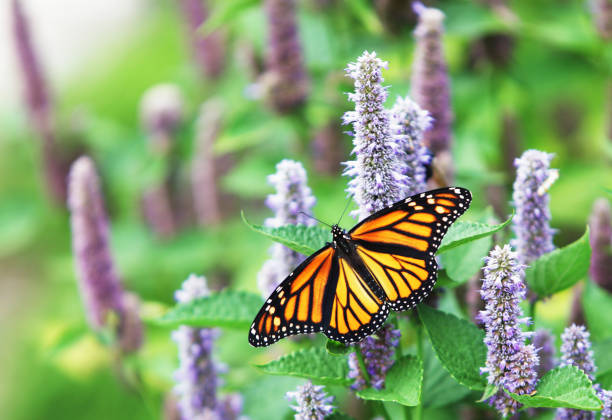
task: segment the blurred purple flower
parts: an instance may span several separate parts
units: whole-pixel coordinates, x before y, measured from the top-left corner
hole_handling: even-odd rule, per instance
[[[600,286],[612,293],[612,213],[609,201],[603,198],[599,198],[594,204],[590,219],[590,242],[592,250],[590,268],[589,272],[592,280]]]
[[[416,38],[416,47],[412,71],[411,94],[415,101],[424,109],[430,112],[433,119],[433,127],[424,134],[425,145],[436,155],[442,151],[451,149],[451,126],[453,117],[450,105],[450,93],[448,69],[443,49],[442,38],[444,33],[443,22],[445,16],[439,9],[425,7],[421,2],[415,2],[412,6],[420,19],[414,33]]]
[[[267,206],[276,213],[274,217],[266,219],[265,225],[269,227],[279,227],[290,224],[312,226],[316,222],[304,214],[309,214],[316,201],[310,189],[307,185],[307,174],[301,163],[286,159],[278,163],[276,167],[276,173],[268,176],[268,182],[275,187],[276,193],[268,196],[266,200]],[[302,255],[281,244],[275,243],[270,249],[271,258],[265,262],[258,275],[257,283],[262,295],[266,299],[283,279],[300,263],[306,258]]]
[[[178,404],[183,419],[187,420],[196,419],[211,419],[228,420],[237,418],[242,408],[238,396],[228,396],[224,401],[219,401],[217,397],[217,388],[221,384],[217,374],[225,369],[213,360],[212,352],[215,339],[218,335],[218,330],[181,326],[176,330],[172,332],[172,338],[178,346],[180,366],[175,373],[176,383],[175,391],[180,399]],[[187,303],[210,294],[205,277],[191,274],[185,281],[180,289],[175,292],[175,298],[178,303]]]
[[[532,337],[532,343],[537,353],[539,360],[539,364],[537,367],[538,378],[541,378],[545,373],[554,368],[555,364],[555,355],[554,338],[549,330],[542,329],[538,329]]]
[[[612,2],[609,0],[590,0],[591,13],[598,31],[602,39],[607,40],[612,40]]]
[[[305,385],[297,387],[297,391],[291,391],[286,393],[286,399],[295,401],[297,405],[291,407],[296,411],[295,420],[322,420],[333,412],[334,407],[331,403],[335,397],[326,395],[324,390],[324,386],[315,386],[309,380]]]
[[[21,74],[23,78],[24,95],[31,123],[34,129],[41,139],[45,177],[51,195],[60,203],[66,203],[67,193],[66,175],[68,164],[63,162],[57,146],[53,124],[52,108],[47,85],[42,73],[42,69],[35,52],[28,22],[20,0],[12,0],[11,5],[13,31],[16,53],[21,70]]]
[[[366,337],[363,341],[358,344],[359,350],[363,358],[365,368],[369,377],[370,384],[373,388],[380,389],[384,388],[386,373],[391,368],[395,361],[394,356],[396,347],[398,346],[400,337],[400,330],[394,328],[389,324],[387,324],[374,335]],[[361,389],[365,388],[367,384],[355,353],[349,354],[349,378],[354,379],[354,383],[350,386],[354,389]]]
[[[561,336],[562,341],[561,350],[562,356],[560,366],[575,366],[582,370],[592,381],[594,380],[595,366],[589,338],[590,334],[584,326],[574,324],[566,328]],[[565,408],[558,408],[555,418],[559,420],[583,420],[595,419],[595,412]]]
[[[207,0],[181,0],[181,4],[184,17],[187,22],[194,58],[200,70],[206,76],[210,78],[217,78],[222,72],[225,65],[225,53],[224,36],[221,31],[217,30],[210,33],[204,36],[200,32],[200,28],[208,18],[208,9]]]
[[[392,133],[398,145],[399,172],[406,177],[402,197],[411,196],[426,190],[426,166],[431,163],[431,155],[429,151],[423,144],[423,134],[432,126],[432,119],[428,112],[422,108],[408,97],[403,98],[398,97],[391,111],[392,118],[391,123]]]
[[[343,117],[344,124],[353,124],[354,139],[353,138],[355,161],[346,162],[345,175],[352,177],[347,191],[352,195],[360,208],[352,213],[362,219],[402,198],[406,177],[400,173],[399,162],[397,158],[399,147],[391,133],[389,112],[383,107],[388,95],[386,87],[381,86],[383,81],[381,70],[387,67],[387,63],[379,59],[374,52],[370,53],[366,51],[358,58],[357,62],[348,64],[347,73],[354,80],[355,92],[349,94],[349,99],[355,103],[355,111],[347,111]]]
[[[184,101],[183,96],[178,86],[171,84],[159,84],[150,88],[143,94],[140,104],[140,112],[141,122],[149,137],[153,151],[163,155],[168,153],[172,143],[172,137],[179,127],[183,119],[184,113]]]
[[[303,104],[307,97],[309,89],[309,81],[303,61],[302,50],[296,20],[296,7],[295,0],[264,0],[268,26],[268,40],[266,54],[266,72],[260,82],[264,91],[266,99],[276,111],[282,113],[289,112]]]
[[[223,106],[219,100],[212,99],[202,104],[196,126],[196,140],[195,151],[192,164],[192,193],[197,220],[201,226],[216,224],[221,220],[221,214],[219,193],[217,185],[216,167],[217,161],[213,148],[222,126]]]
[[[120,348],[125,352],[132,352],[136,351],[142,346],[143,340],[143,330],[142,321],[140,317],[140,298],[134,293],[128,292],[124,292],[122,296],[122,304],[124,311],[120,326],[119,339]]]
[[[488,373],[488,381],[501,390],[487,401],[504,417],[514,414],[520,405],[501,389],[520,394],[529,394],[534,390],[537,378],[538,355],[534,346],[525,344],[526,334],[521,329],[521,324],[528,322],[528,318],[524,318],[519,304],[525,297],[525,286],[522,281],[524,266],[518,263],[517,255],[508,244],[503,247],[496,246],[485,259],[484,278],[480,294],[485,302],[485,310],[480,312],[479,319],[486,329],[485,343],[488,348],[486,366],[481,371]]]
[[[550,226],[550,215],[548,190],[558,176],[558,170],[549,168],[554,155],[536,150],[527,150],[514,162],[517,169],[516,179],[513,186],[513,202],[516,209],[516,214],[513,219],[513,228],[517,238],[512,242],[516,247],[520,263],[528,264],[539,257],[554,250],[553,237],[555,231]]]

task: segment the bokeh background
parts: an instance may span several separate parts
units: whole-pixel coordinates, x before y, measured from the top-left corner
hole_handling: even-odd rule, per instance
[[[352,142],[341,125],[341,115],[352,107],[345,93],[353,89],[343,70],[365,50],[374,51],[390,64],[384,75],[391,99],[409,93],[415,21],[409,2],[393,0],[297,0],[298,26],[310,87],[305,105],[283,114],[266,105],[264,73],[267,26],[263,2],[255,0],[209,1],[209,18],[201,30],[221,32],[218,74],[210,74],[194,59],[189,22],[177,0],[52,1],[21,0],[46,85],[53,130],[62,166],[78,155],[89,154],[97,163],[111,223],[112,249],[125,287],[141,296],[143,317],[154,317],[173,302],[173,293],[190,273],[206,274],[211,286],[257,291],[256,274],[267,257],[268,240],[251,231],[240,219],[241,209],[257,224],[271,214],[263,202],[272,189],[265,179],[283,157],[301,161],[309,172],[309,184],[317,199],[313,214],[324,221],[336,221],[346,202],[346,181],[339,162],[348,160]],[[446,13],[444,46],[450,73],[456,184],[472,189],[478,209],[490,204],[502,219],[510,213],[510,187],[514,179],[513,158],[529,147],[556,153],[552,164],[561,174],[550,191],[553,228],[560,229],[555,241],[559,247],[578,238],[584,231],[595,197],[609,197],[612,184],[611,102],[612,50],[596,25],[591,3],[580,0],[512,0],[510,13],[482,2],[463,0],[427,2]],[[167,329],[147,324],[146,344],[139,359],[148,389],[145,395],[122,385],[112,357],[98,338],[88,332],[74,272],[68,212],[46,181],[44,141],[29,116],[22,70],[16,52],[10,0],[0,4],[0,262],[0,417],[10,419],[66,418],[115,419],[160,418],[164,395],[172,386],[172,373],[176,366],[176,349]],[[242,390],[246,414],[254,418],[278,418],[288,412],[283,393],[300,381],[286,378],[264,378],[243,360],[260,357],[246,343],[245,333],[228,331],[220,338],[218,356],[229,366],[224,388]],[[219,111],[213,146],[221,219],[199,224],[191,208],[189,174],[194,158],[202,103]],[[160,83],[176,85],[184,101],[172,141],[172,158],[162,162],[149,130],[142,123],[141,98],[148,89]],[[168,174],[176,222],[170,233],[152,227],[143,211],[142,192]],[[542,305],[541,315],[557,332],[566,324],[572,295],[569,291]],[[271,390],[268,403],[262,403],[261,389]]]

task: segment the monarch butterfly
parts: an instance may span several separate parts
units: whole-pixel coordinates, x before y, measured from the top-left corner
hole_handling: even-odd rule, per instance
[[[437,265],[434,255],[450,225],[468,209],[472,195],[466,188],[448,187],[417,194],[400,201],[365,218],[348,232],[336,225],[332,226],[333,240],[304,261],[277,287],[261,308],[250,328],[249,343],[256,347],[267,346],[289,335],[322,332],[329,338],[344,343],[356,342],[377,331],[383,324],[391,309],[401,311],[413,308],[431,292],[437,277]]]

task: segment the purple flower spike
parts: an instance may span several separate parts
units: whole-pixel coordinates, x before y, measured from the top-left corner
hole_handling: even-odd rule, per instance
[[[360,209],[352,213],[362,219],[402,198],[406,176],[401,174],[397,157],[398,147],[391,133],[389,112],[383,107],[388,95],[386,87],[381,86],[383,81],[381,70],[387,67],[387,63],[379,59],[374,52],[370,53],[366,51],[356,62],[348,64],[347,73],[354,81],[355,93],[349,93],[349,99],[355,103],[355,111],[347,111],[343,117],[344,124],[352,124],[354,133],[353,143],[356,160],[345,163],[347,167],[344,174],[351,177],[347,191],[352,194]]]
[[[612,292],[612,213],[610,204],[606,199],[600,198],[594,204],[590,220],[590,242],[592,250],[589,274],[593,281],[610,292]]]
[[[297,391],[286,392],[286,399],[295,401],[297,405],[291,407],[298,413],[294,416],[296,420],[322,420],[333,412],[334,407],[331,403],[335,397],[327,395],[324,390],[324,386],[315,386],[309,380],[305,385],[298,387]]]
[[[172,332],[172,338],[178,346],[180,366],[175,373],[176,383],[175,391],[180,399],[178,405],[183,419],[213,419],[226,420],[238,418],[241,407],[241,402],[235,399],[241,397],[228,396],[225,400],[219,401],[217,397],[217,388],[220,384],[219,373],[225,368],[213,360],[212,353],[215,340],[219,331],[212,329],[181,326],[176,330]],[[178,303],[187,303],[195,299],[208,296],[210,292],[206,280],[203,276],[198,276],[191,274],[183,284],[181,289],[175,292],[175,298]]]
[[[589,338],[590,334],[584,326],[572,324],[571,326],[566,328],[561,336],[562,341],[561,350],[562,356],[560,366],[575,366],[582,370],[591,380],[594,380],[595,366]],[[564,408],[558,408],[555,418],[560,420],[589,419],[595,419],[595,413],[591,411],[587,411]]]
[[[528,264],[539,257],[554,250],[553,237],[555,232],[550,226],[550,215],[548,190],[558,176],[558,170],[549,168],[554,155],[536,150],[527,150],[514,162],[517,169],[517,175],[513,187],[513,201],[516,208],[516,214],[513,220],[513,228],[517,237],[513,243],[516,247],[520,262],[524,264]]]
[[[184,111],[184,101],[183,96],[178,86],[171,84],[159,84],[150,88],[143,94],[140,105],[141,120],[144,128],[150,136],[151,144],[153,150],[162,154],[166,154],[171,146],[172,137],[182,122]]]
[[[261,82],[267,101],[276,111],[282,113],[289,112],[303,104],[307,97],[309,89],[309,81],[303,61],[302,50],[296,21],[295,0],[265,0],[265,8],[268,24],[268,42],[266,54],[266,73]]]
[[[479,317],[486,330],[485,343],[488,349],[486,365],[481,371],[488,373],[488,382],[500,388],[499,392],[488,400],[489,404],[496,408],[502,416],[507,417],[515,413],[520,405],[501,389],[520,394],[529,394],[534,390],[537,377],[538,356],[533,345],[525,344],[526,335],[521,328],[521,324],[526,322],[519,304],[525,297],[525,286],[522,280],[524,268],[517,260],[517,255],[508,244],[503,247],[496,246],[485,259],[484,278],[480,295],[485,302],[485,310],[481,311]]]
[[[597,395],[602,401],[603,407],[600,413],[600,420],[612,420],[612,391],[607,390],[603,390]]]
[[[219,76],[224,68],[225,51],[224,38],[223,34],[218,30],[204,36],[199,31],[200,27],[208,19],[207,0],[181,0],[182,9],[184,17],[187,22],[195,61],[202,73],[209,78],[215,78]]]
[[[424,143],[434,154],[451,148],[451,126],[453,117],[450,105],[450,87],[448,71],[442,44],[444,14],[438,9],[425,7],[421,2],[415,2],[412,7],[418,16],[419,21],[414,33],[416,38],[416,47],[412,70],[411,93],[415,101],[424,109],[430,112],[434,120],[432,129],[427,131],[424,135]]]
[[[539,357],[539,364],[537,368],[538,378],[541,378],[545,373],[554,368],[555,364],[555,355],[554,338],[548,330],[540,329],[535,332],[532,338],[532,343]]]
[[[406,177],[402,197],[411,196],[426,190],[426,167],[431,161],[431,155],[428,149],[423,145],[423,136],[426,130],[432,126],[432,119],[428,112],[422,108],[408,97],[403,98],[398,97],[395,104],[391,110],[392,118],[392,132],[398,145],[399,172]]]
[[[94,163],[89,157],[84,156],[75,161],[70,172],[69,179],[68,205],[71,213],[72,243],[81,294],[84,301],[90,325],[97,330],[107,325],[108,317],[112,312],[123,318],[124,308],[122,299],[123,291],[110,249],[109,242],[109,225]]]
[[[395,349],[398,345],[401,334],[399,330],[393,329],[392,325],[387,324],[374,335],[366,337],[363,341],[358,344],[359,348],[364,360],[364,364],[370,380],[370,384],[373,388],[380,389],[384,388],[386,373],[394,363],[394,359]],[[349,377],[355,380],[351,387],[354,389],[362,389],[366,387],[365,375],[361,372],[359,364],[355,353],[351,353],[349,357]]]
[[[310,189],[307,185],[307,174],[301,163],[285,159],[276,165],[276,173],[268,177],[268,182],[275,187],[276,193],[268,196],[266,203],[275,213],[275,217],[266,219],[265,225],[271,227],[279,227],[290,224],[312,226],[316,222],[304,214],[309,214],[316,201]],[[274,244],[270,249],[271,258],[266,262],[258,274],[258,285],[263,297],[267,298],[283,279],[300,263],[306,258],[302,255],[281,244]]]

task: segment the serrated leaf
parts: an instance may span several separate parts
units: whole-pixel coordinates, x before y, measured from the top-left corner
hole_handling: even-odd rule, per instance
[[[151,321],[155,324],[174,327],[180,325],[200,327],[248,328],[264,302],[258,294],[242,291],[234,291],[226,290],[189,302],[176,305],[160,318]]]
[[[612,330],[609,325],[612,325],[612,312],[607,308],[612,308],[612,295],[591,281],[587,281],[582,296],[582,304],[589,331],[590,331],[592,341],[598,341],[612,337]]]
[[[591,249],[589,242],[589,230],[587,229],[583,236],[574,242],[562,248],[553,251],[544,255],[530,263],[525,273],[525,278],[529,288],[541,297],[545,297],[568,288],[572,286],[587,274],[590,262]]]
[[[488,236],[449,250],[440,255],[441,262],[446,271],[446,275],[457,285],[465,283],[480,270],[484,263],[483,257],[487,255],[492,245],[492,238]]]
[[[582,410],[600,410],[602,406],[601,402],[597,397],[590,381],[583,371],[574,366],[566,366],[551,370],[542,377],[539,382],[534,395],[518,395],[513,393],[509,393],[513,399],[522,403],[526,407],[545,407],[550,408],[561,407],[572,408]]]
[[[513,215],[503,223],[494,225],[470,221],[457,221],[450,227],[447,233],[444,237],[439,248],[438,254],[445,252],[460,245],[491,235],[505,228],[511,222]]]
[[[468,388],[460,384],[451,377],[446,369],[443,368],[428,340],[426,340],[426,345],[424,351],[424,358],[423,362],[424,368],[424,373],[422,397],[422,404],[426,407],[442,407],[458,401],[462,399],[471,392]]]
[[[334,340],[328,339],[326,343],[326,348],[327,352],[333,355],[343,355],[348,353],[353,349],[345,344],[338,342]]]
[[[249,222],[245,217],[244,213],[242,213],[242,219],[251,229],[264,235],[275,241],[280,243],[304,255],[309,256],[325,245],[325,243],[331,241],[331,233],[329,229],[325,229],[319,226],[292,225],[288,225],[276,228],[254,225]]]
[[[262,372],[273,375],[295,376],[315,380],[322,383],[328,384],[347,385],[350,381],[347,376],[348,372],[348,363],[346,357],[329,354],[323,347],[316,347],[315,348],[303,349],[283,356],[266,364],[257,366]]]
[[[386,375],[385,380],[385,387],[379,390],[372,388],[367,388],[357,392],[357,397],[367,400],[387,401],[396,402],[408,406],[414,406],[418,405],[420,401],[423,378],[423,365],[421,360],[417,357],[413,355],[406,355],[397,360],[389,370]]]
[[[485,333],[475,325],[467,321],[425,305],[419,305],[418,310],[419,316],[424,325],[437,356],[443,366],[455,380],[471,389],[478,390],[484,390],[487,384],[486,377],[480,373],[480,368],[485,366],[487,348],[483,341]]]

